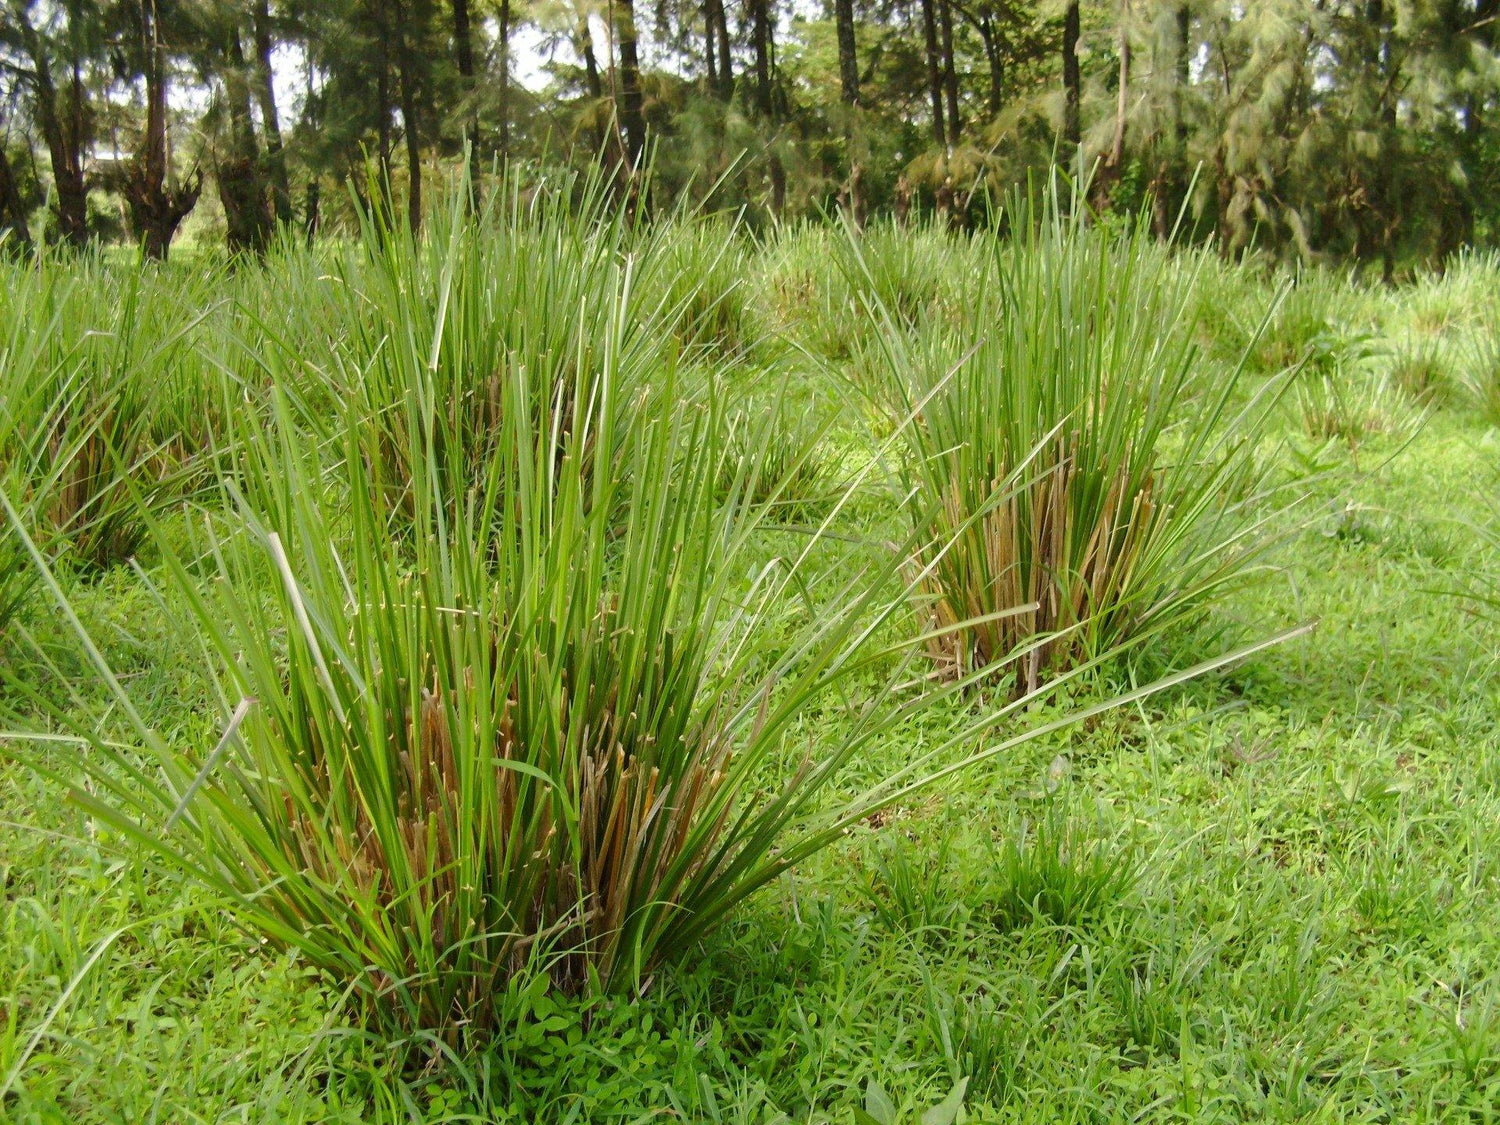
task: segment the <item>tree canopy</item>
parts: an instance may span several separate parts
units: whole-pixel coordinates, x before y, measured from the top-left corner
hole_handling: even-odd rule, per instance
[[[1496,240],[1500,151],[1488,120],[1500,115],[1500,0],[658,0],[648,7],[631,0],[0,0],[0,234],[7,244],[129,239],[161,258],[187,215],[238,251],[260,251],[281,227],[309,237],[375,189],[410,223],[421,223],[424,183],[469,151],[484,170],[598,162],[635,204],[685,195],[760,223],[847,210],[855,217],[934,210],[956,225],[984,221],[995,194],[1059,160],[1092,175],[1092,201],[1101,210],[1153,207],[1159,236],[1216,237],[1227,254],[1254,244],[1289,258],[1365,262],[1390,277],[1402,262],[1440,260],[1462,245]]]

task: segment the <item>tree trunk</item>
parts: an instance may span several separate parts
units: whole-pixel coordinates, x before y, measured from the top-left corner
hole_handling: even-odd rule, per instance
[[[260,156],[253,124],[248,74],[238,29],[231,29],[225,48],[227,64],[223,78],[223,86],[229,121],[229,151],[216,168],[216,178],[226,221],[226,241],[230,253],[263,253],[269,239],[271,217],[262,180]]]
[[[165,260],[173,237],[181,221],[195,207],[202,185],[201,176],[195,175],[182,185],[171,185],[167,139],[167,59],[158,24],[155,0],[139,0],[146,90],[146,125],[141,147],[127,168],[122,188],[144,256],[149,259]]]
[[[12,6],[9,13],[17,20],[17,30],[32,63],[30,79],[33,88],[35,114],[49,153],[55,197],[54,214],[62,237],[70,245],[81,247],[87,242],[87,189],[83,171],[82,152],[88,115],[81,72],[75,62],[66,106],[56,86],[47,50],[36,30],[26,19],[26,9]]]
[[[859,76],[857,62],[854,7],[853,0],[834,0],[837,32],[842,101],[851,106],[859,104]]]
[[[992,118],[998,116],[1003,106],[1004,57],[998,38],[987,21],[985,32],[982,36],[988,67],[987,111]]]
[[[1119,16],[1118,37],[1119,64],[1116,115],[1110,150],[1100,171],[1097,186],[1096,206],[1101,210],[1111,205],[1113,190],[1122,175],[1126,132],[1131,59],[1131,47],[1128,28],[1129,0],[1121,0]]]
[[[1187,193],[1186,155],[1187,151],[1187,129],[1184,112],[1184,95],[1189,79],[1189,39],[1191,28],[1191,10],[1185,5],[1179,5],[1174,14],[1175,34],[1169,46],[1170,54],[1161,70],[1170,76],[1171,86],[1166,101],[1165,136],[1158,136],[1156,166],[1151,186],[1154,233],[1159,241],[1169,241]]]
[[[308,180],[305,190],[304,223],[306,243],[309,248],[313,247],[320,225],[320,185],[316,178]]]
[[[627,156],[633,169],[639,167],[646,145],[643,97],[640,85],[638,49],[633,0],[611,0],[615,12],[616,32],[620,60],[619,75],[621,94],[620,119],[625,136]]]
[[[707,7],[710,18],[712,39],[716,42],[718,51],[717,77],[718,81],[718,94],[722,100],[728,101],[732,95],[734,82],[731,50],[727,16],[723,0],[707,0]]]
[[[253,20],[257,74],[256,89],[262,121],[273,206],[277,223],[288,226],[293,220],[289,182],[275,96],[272,61],[273,37],[267,0],[257,0]]]
[[[771,66],[772,36],[769,0],[750,0],[751,27],[755,74],[755,104],[758,112],[765,118],[770,118],[772,111],[772,83]]]
[[[499,57],[498,92],[498,141],[502,160],[508,160],[510,152],[510,42],[512,27],[512,13],[510,0],[501,0],[499,11],[498,46]]]
[[[586,86],[589,96],[596,100],[603,98],[602,82],[593,45],[592,34],[589,20],[587,16],[580,20],[579,28],[580,50],[585,64]]]
[[[941,148],[948,142],[944,119],[943,84],[939,54],[934,0],[921,0],[921,7],[926,55],[926,65],[932,116],[932,130],[935,143]]]
[[[1080,104],[1081,100],[1081,74],[1077,50],[1077,46],[1080,35],[1080,13],[1079,0],[1070,0],[1065,13],[1062,41],[1062,63],[1064,90],[1064,108],[1062,141],[1065,151],[1061,154],[1065,161],[1072,161],[1081,142]]]
[[[769,0],[751,0],[750,6],[752,39],[755,73],[755,106],[758,117],[773,131],[778,115],[773,79],[774,61],[774,31]],[[779,218],[784,212],[786,193],[786,173],[778,152],[772,146],[767,161],[770,184],[772,213]]]
[[[952,9],[950,0],[938,0],[938,12],[942,41],[944,84],[946,103],[946,126],[947,142],[950,147],[957,143],[962,130],[962,121],[959,111],[959,90],[954,53]]]
[[[408,224],[413,232],[420,230],[422,216],[422,180],[420,123],[417,102],[417,83],[415,51],[412,44],[412,32],[405,0],[395,0],[392,7],[396,23],[394,28],[398,55],[398,80],[408,177]]]
[[[464,133],[471,156],[478,151],[478,128],[477,115],[473,102],[475,95],[475,72],[469,0],[452,0],[453,29],[456,64],[460,80],[461,96],[467,104],[464,113],[466,122]]]
[[[711,0],[704,0],[703,8],[704,24],[705,81],[707,91],[716,95],[719,89],[719,83],[717,71],[717,50]]]
[[[373,0],[379,53],[379,63],[376,77],[377,111],[377,158],[381,180],[380,191],[389,206],[392,140],[391,125],[393,110],[391,94],[391,32],[386,9],[382,0]]]

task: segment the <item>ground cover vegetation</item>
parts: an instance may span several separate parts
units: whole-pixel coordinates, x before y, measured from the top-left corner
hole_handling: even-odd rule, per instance
[[[421,234],[375,201],[347,239],[276,245],[260,262],[146,264],[49,249],[1,264],[0,616],[0,1114],[13,1121],[744,1121],[1485,1120],[1500,1104],[1500,1002],[1493,979],[1500,844],[1500,433],[1491,409],[1500,265],[1476,250],[1396,287],[1161,242],[1149,207],[1128,220],[1060,179],[1009,197],[982,230],[882,221],[753,229],[685,209],[648,219],[599,172],[431,191]]]

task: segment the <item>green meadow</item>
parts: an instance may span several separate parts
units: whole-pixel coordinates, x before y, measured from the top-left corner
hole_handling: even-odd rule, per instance
[[[1394,286],[1159,245],[1146,221],[1091,221],[1078,198],[1013,199],[1002,226],[962,235],[923,225],[789,225],[756,234],[691,214],[638,223],[578,182],[549,193],[449,191],[420,238],[372,216],[351,238],[232,265],[188,256],[157,266],[81,254],[0,261],[0,729],[0,1118],[14,1122],[789,1122],[1495,1121],[1500,1098],[1500,259],[1475,253]]]

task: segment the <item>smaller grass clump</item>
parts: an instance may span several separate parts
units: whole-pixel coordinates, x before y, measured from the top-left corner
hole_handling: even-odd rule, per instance
[[[1133,888],[1139,873],[1139,862],[1126,844],[1096,835],[1098,826],[1073,816],[1060,804],[1049,806],[1039,817],[1023,824],[1018,832],[1004,840],[996,857],[991,912],[994,923],[1003,930],[1018,929],[1034,923],[1075,929],[1114,911]]]
[[[607,364],[621,376],[664,368],[680,348],[673,331],[687,306],[686,296],[647,298],[637,281],[636,257],[654,258],[662,250],[634,246],[629,218],[610,205],[602,180],[587,177],[526,198],[513,181],[486,195],[483,212],[469,216],[466,183],[453,183],[422,238],[377,209],[361,213],[361,240],[331,265],[335,283],[327,313],[335,331],[273,337],[266,353],[277,367],[275,379],[301,411],[306,429],[335,447],[346,404],[358,412],[359,452],[371,488],[393,518],[410,524],[427,499],[415,492],[419,482],[438,480],[455,503],[479,482],[505,424],[503,410],[517,408],[510,389],[525,386],[533,419],[549,418],[567,427],[577,385],[592,383]],[[626,397],[651,393],[650,380],[617,391]]]
[[[94,576],[131,558],[147,539],[145,508],[171,495],[180,495],[195,451],[175,439],[181,381],[176,373],[188,364],[189,336],[197,315],[183,312],[167,281],[135,273],[118,273],[91,259],[81,259],[71,272],[44,257],[31,267],[0,259],[0,414],[0,486],[21,515],[21,523],[50,560]],[[0,527],[0,626],[17,611],[29,587],[31,571],[15,527]]]
[[[1492,426],[1500,426],[1500,333],[1486,327],[1476,335],[1462,361],[1459,382],[1465,397],[1473,408]]]
[[[1331,370],[1314,367],[1304,368],[1295,379],[1292,403],[1302,430],[1314,442],[1337,442],[1354,452],[1373,437],[1383,436],[1398,440],[1408,437],[1423,422],[1423,411],[1400,392],[1389,374],[1361,366],[1352,370],[1342,367]]]
[[[742,356],[757,344],[757,331],[750,314],[746,278],[750,258],[738,225],[723,219],[696,218],[684,215],[649,226],[638,238],[643,245],[641,288],[648,301],[656,301],[655,315],[675,326],[675,332],[687,353],[709,358]]]
[[[1390,381],[1411,399],[1420,404],[1427,404],[1441,396],[1450,384],[1451,374],[1445,349],[1438,340],[1407,340],[1396,346],[1392,355],[1389,370]]]
[[[1020,652],[1016,691],[1033,690],[1050,675],[1076,668],[1184,619],[1248,571],[1258,537],[1245,505],[1257,495],[1259,478],[1249,440],[1274,397],[1276,380],[1231,409],[1239,369],[1226,370],[1209,393],[1200,393],[1191,311],[1195,278],[1153,243],[1145,221],[1118,239],[1090,228],[1081,203],[1066,211],[1054,192],[1040,207],[1017,201],[1009,245],[995,240],[963,324],[913,334],[876,298],[869,307],[887,325],[872,397],[907,440],[899,485],[921,546],[911,563],[932,628],[928,647],[941,675],[959,678]]]
[[[1311,269],[1298,275],[1279,297],[1271,301],[1269,314],[1262,324],[1255,316],[1242,320],[1240,335],[1248,344],[1248,368],[1261,373],[1273,374],[1304,365],[1324,369],[1340,366],[1362,355],[1370,338],[1359,322],[1361,295],[1346,279]]]
[[[817,520],[838,502],[842,494],[837,464],[821,446],[829,424],[819,424],[790,401],[784,386],[780,395],[752,397],[726,416],[725,456],[720,471],[718,495],[758,509],[769,524],[799,524]]]
[[[770,245],[763,271],[777,311],[775,330],[784,331],[814,355],[829,360],[843,360],[859,354],[875,334],[864,309],[872,299],[887,311],[893,321],[914,330],[933,320],[949,320],[966,301],[974,258],[967,242],[934,225],[907,227],[887,220],[860,229],[851,227],[842,234],[819,226],[788,229]]]

